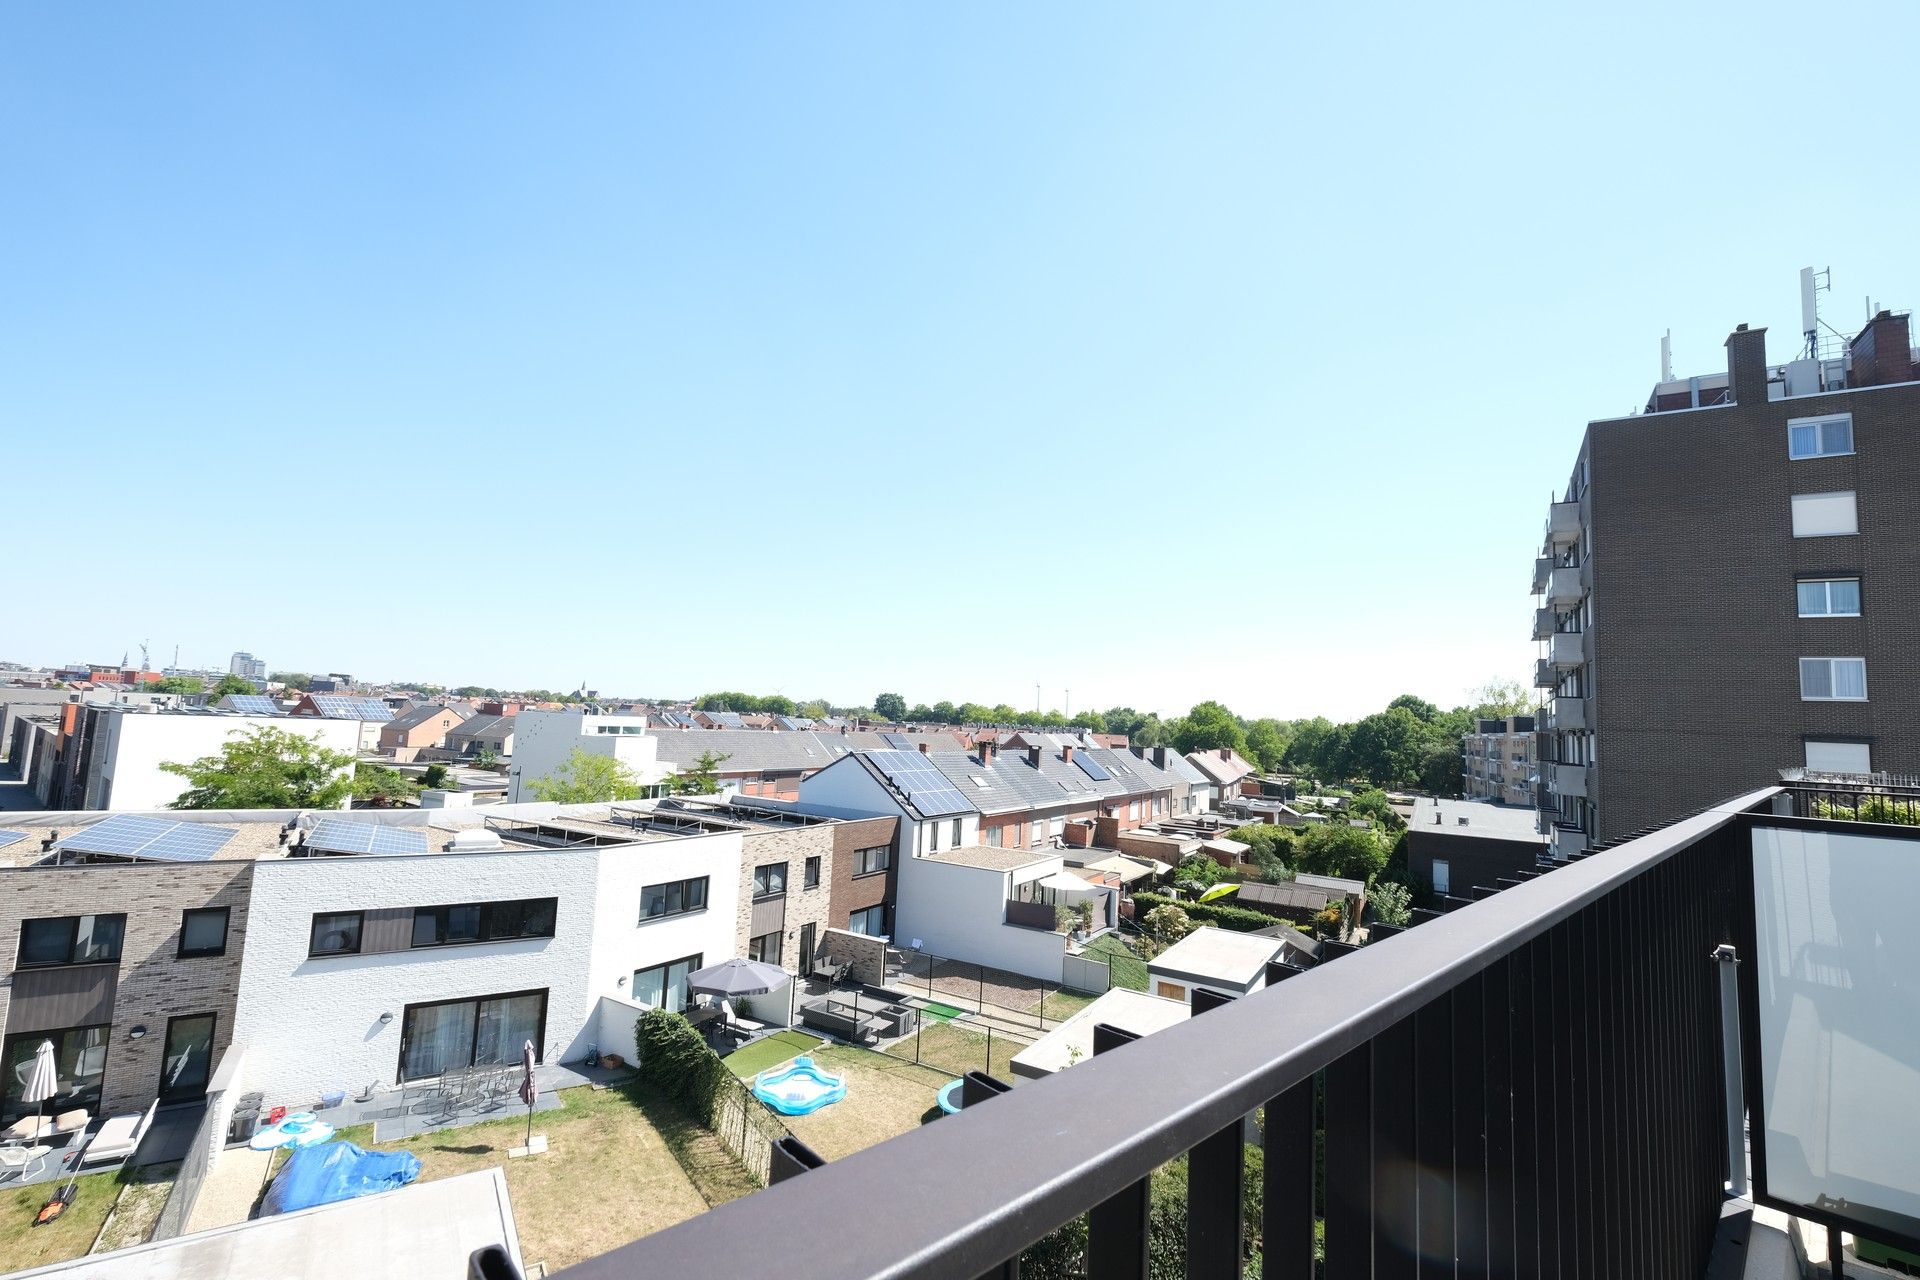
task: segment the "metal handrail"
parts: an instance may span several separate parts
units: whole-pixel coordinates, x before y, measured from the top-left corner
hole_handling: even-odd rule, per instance
[[[1040,1081],[1026,1083],[1001,1097],[568,1269],[569,1278],[743,1274],[762,1265],[775,1241],[786,1259],[817,1259],[815,1274],[842,1277],[977,1277],[994,1270],[1040,1237],[1136,1184],[1165,1162],[1200,1145],[1637,877],[1769,802],[1779,789],[1769,787],[1452,911],[1443,917]],[[903,1188],[912,1188],[912,1212],[888,1215],[885,1227],[849,1232],[846,1215],[897,1201]]]

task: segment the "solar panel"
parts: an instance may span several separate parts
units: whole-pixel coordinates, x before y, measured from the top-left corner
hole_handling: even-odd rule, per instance
[[[230,695],[227,702],[232,709],[250,714],[279,715],[282,709],[273,698],[263,695]]]
[[[28,833],[20,831],[0,830],[0,849],[29,838]]]
[[[238,833],[235,828],[118,814],[57,841],[54,849],[69,852],[177,862],[208,861]]]
[[[868,757],[887,777],[890,783],[923,815],[933,817],[972,812],[975,806],[923,755],[916,751],[875,750],[868,753]]]
[[[1112,781],[1112,776],[1106,768],[1099,763],[1083,753],[1075,753],[1074,762],[1090,779],[1097,781]]]
[[[902,751],[915,751],[915,744],[909,735],[895,732],[886,732],[881,734],[883,741],[887,742],[889,746]]]
[[[310,850],[347,854],[417,854],[429,852],[427,836],[423,830],[352,821],[338,818],[321,818],[307,835],[305,846]]]

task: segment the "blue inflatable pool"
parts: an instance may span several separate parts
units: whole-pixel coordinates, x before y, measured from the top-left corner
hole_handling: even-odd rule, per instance
[[[760,1073],[754,1080],[753,1094],[775,1111],[787,1115],[805,1115],[841,1100],[846,1096],[846,1079],[827,1074],[820,1070],[809,1056],[800,1056],[789,1066]]]
[[[959,1097],[963,1083],[962,1079],[956,1079],[941,1088],[937,1096],[938,1105],[945,1114],[956,1114],[963,1108]]]

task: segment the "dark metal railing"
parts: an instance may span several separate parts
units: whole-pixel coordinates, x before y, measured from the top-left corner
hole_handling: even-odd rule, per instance
[[[1787,799],[1788,811],[1792,816],[1849,821],[1879,822],[1913,826],[1920,825],[1920,777],[1882,773],[1858,775],[1796,769],[1784,771],[1782,787]]]
[[[793,1274],[844,1277],[1017,1277],[1023,1250],[1083,1216],[1090,1225],[1080,1272],[1101,1277],[1145,1277],[1151,1204],[1143,1188],[1156,1169],[1184,1155],[1188,1193],[1183,1267],[1190,1276],[1240,1277],[1257,1247],[1263,1277],[1699,1277],[1707,1262],[1727,1177],[1720,1024],[1711,952],[1731,936],[1733,856],[1744,812],[1772,804],[1768,790],[1512,884],[1379,942],[1132,1043],[1119,1043],[1070,1068],[570,1269],[576,1279],[753,1274],[773,1255]],[[1246,1200],[1244,1121],[1261,1113],[1265,1150],[1257,1215]]]

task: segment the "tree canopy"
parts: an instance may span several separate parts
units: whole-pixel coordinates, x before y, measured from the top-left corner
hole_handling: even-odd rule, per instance
[[[1336,820],[1307,827],[1298,847],[1295,866],[1299,871],[1371,882],[1387,865],[1389,847],[1373,831]]]
[[[352,790],[353,799],[379,807],[417,798],[421,787],[399,771],[389,766],[367,762],[356,764]]]
[[[640,798],[647,789],[626,763],[613,756],[596,754],[576,747],[566,761],[555,767],[554,774],[533,781],[529,788],[537,800],[564,804],[597,803]]]
[[[881,719],[891,722],[901,722],[907,718],[907,706],[903,697],[896,693],[883,693],[875,697],[873,704],[874,711]]]
[[[691,767],[669,778],[667,786],[677,794],[715,794],[722,788],[718,778],[718,766],[731,756],[704,750]]]
[[[256,692],[253,682],[237,675],[230,674],[225,676],[210,689],[206,691],[209,699],[215,700],[232,695],[248,695]]]
[[[1173,731],[1172,745],[1183,753],[1230,748],[1244,756],[1247,749],[1246,732],[1237,718],[1221,703],[1209,700],[1195,705]]]
[[[142,686],[143,690],[150,692],[183,695],[201,694],[205,689],[205,682],[197,677],[175,676],[147,682]],[[251,692],[253,687],[249,684],[245,691]]]
[[[353,754],[329,750],[309,737],[270,726],[258,726],[234,732],[218,753],[187,762],[162,762],[160,770],[186,778],[190,787],[169,807],[186,810],[258,808],[339,808],[353,790]]]

